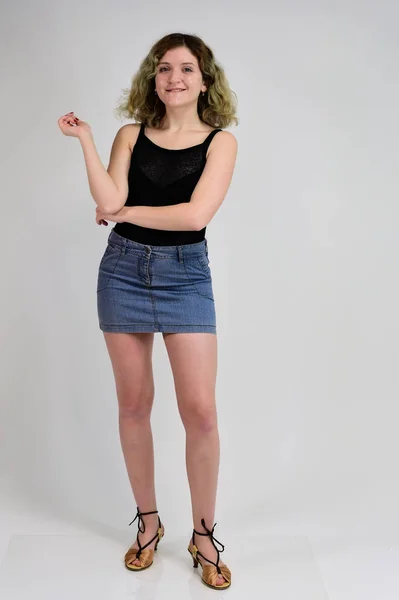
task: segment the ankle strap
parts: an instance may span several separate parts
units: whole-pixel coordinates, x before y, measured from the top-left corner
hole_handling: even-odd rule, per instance
[[[207,533],[205,533],[199,532],[194,529],[193,530],[193,537],[194,538],[194,534],[205,536],[210,536],[212,542],[216,549],[217,550],[218,550],[213,542],[213,540],[217,542],[223,549],[219,551],[222,552],[224,551],[224,545],[213,536],[213,533],[217,523],[214,524],[212,530],[208,530],[205,524],[205,523],[204,519],[201,519],[201,523],[204,528],[206,529]],[[194,541],[195,540],[193,538],[193,543]]]
[[[220,555],[225,549],[224,545],[213,536],[214,529],[217,523],[214,524],[212,530],[208,530],[205,524],[204,518],[200,520],[202,525],[207,532],[207,533],[199,532],[193,529],[193,542],[194,546],[195,544],[194,534],[205,536],[210,536],[212,543],[215,548],[217,552],[217,561],[218,562],[214,563],[208,559],[197,549],[197,553],[201,555],[205,560],[207,560],[216,566],[218,574],[222,574],[219,565]],[[215,544],[214,541],[218,543],[222,548],[220,551]]]
[[[141,533],[145,533],[145,524],[141,516],[149,515],[150,514],[154,514],[158,513],[158,510],[147,512],[140,512],[139,507],[137,507],[137,512],[135,517],[131,523],[129,523],[129,526],[133,524],[136,519],[138,519],[138,528]],[[143,525],[143,529],[139,528],[141,523]],[[158,519],[159,521],[159,516]]]

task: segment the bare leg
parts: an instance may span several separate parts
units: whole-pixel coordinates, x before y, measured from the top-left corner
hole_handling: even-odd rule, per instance
[[[152,369],[152,360],[153,334],[139,333],[141,334],[113,333],[103,332],[113,368],[119,408],[119,429],[121,445],[129,479],[136,504],[141,512],[148,512],[157,510],[154,480],[154,452],[152,431],[150,420],[154,397],[154,385]],[[158,514],[142,516],[146,532],[138,534],[142,546],[151,540],[157,532],[158,526]],[[153,549],[156,543],[156,539],[146,548]],[[136,560],[132,563],[140,566],[140,561]],[[138,548],[137,539],[132,547]]]
[[[165,342],[172,368],[179,410],[186,433],[186,464],[191,496],[193,521],[194,527],[197,531],[207,533],[200,521],[204,518],[207,529],[212,529],[214,521],[220,454],[220,449],[215,398],[215,391],[217,367],[217,339],[215,334],[200,333],[184,334],[164,334]],[[195,543],[201,553],[216,564],[217,553],[209,536],[201,536],[195,535]],[[223,584],[225,580],[222,576],[218,576],[217,585]]]

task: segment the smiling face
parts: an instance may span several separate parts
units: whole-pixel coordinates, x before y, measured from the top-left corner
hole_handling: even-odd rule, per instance
[[[172,107],[186,105],[193,102],[197,103],[199,94],[207,90],[203,82],[203,77],[196,58],[186,47],[178,47],[167,51],[161,59],[157,67],[157,72],[155,78],[155,88],[160,99],[168,106]]]

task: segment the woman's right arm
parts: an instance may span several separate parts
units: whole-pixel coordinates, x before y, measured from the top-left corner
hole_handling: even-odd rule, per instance
[[[80,132],[79,137],[83,152],[87,171],[90,191],[95,202],[102,211],[110,213],[116,213],[124,206],[128,195],[128,174],[131,157],[131,151],[129,143],[129,139],[131,136],[131,125],[124,125],[118,131],[113,142],[108,169],[106,170],[100,159],[95,146],[93,137],[90,130]]]

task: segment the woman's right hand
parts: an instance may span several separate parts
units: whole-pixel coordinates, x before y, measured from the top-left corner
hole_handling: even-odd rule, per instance
[[[91,133],[91,129],[90,125],[86,122],[82,121],[76,117],[75,117],[73,112],[72,112],[63,116],[58,119],[58,124],[63,134],[67,136],[75,137],[79,138],[84,133]]]
[[[97,206],[96,211],[96,223],[99,225],[103,225],[108,226],[108,222],[100,218],[99,217],[99,210]]]

